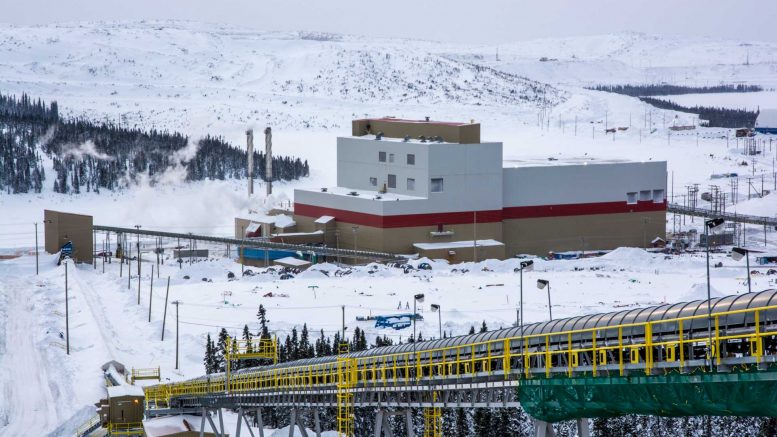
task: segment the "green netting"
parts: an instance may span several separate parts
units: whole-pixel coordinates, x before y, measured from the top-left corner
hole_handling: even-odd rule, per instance
[[[777,370],[728,373],[673,374],[652,376],[580,377],[537,378],[522,381],[519,391],[520,402],[527,413],[536,418],[548,422],[555,422],[579,418],[610,417],[631,414],[666,416],[687,416],[706,415],[729,416],[766,416],[777,417]]]

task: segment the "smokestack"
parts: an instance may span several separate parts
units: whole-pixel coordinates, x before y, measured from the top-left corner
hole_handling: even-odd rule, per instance
[[[272,195],[272,180],[273,176],[272,171],[272,137],[271,128],[267,127],[264,131],[265,135],[265,149],[266,169],[265,174],[267,191],[266,192],[267,196]]]
[[[254,189],[253,176],[254,165],[253,160],[253,129],[248,129],[246,132],[247,139],[248,175],[248,194],[250,198],[253,194]]]

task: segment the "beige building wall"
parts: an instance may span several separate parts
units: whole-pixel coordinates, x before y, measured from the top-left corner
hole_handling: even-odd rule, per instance
[[[360,136],[382,132],[387,138],[404,138],[407,134],[414,138],[421,136],[429,137],[440,136],[447,142],[451,143],[474,144],[480,143],[480,123],[444,123],[383,119],[362,119],[352,121],[352,136]],[[369,124],[369,132],[367,128]]]
[[[511,257],[517,254],[524,253],[545,256],[551,251],[611,249],[619,247],[648,247],[651,240],[658,236],[665,239],[666,219],[665,210],[655,212],[631,213],[517,219],[504,221],[504,242],[506,246],[506,256]]]
[[[473,239],[475,228],[474,224],[452,225],[445,225],[443,231],[453,231],[452,235],[432,237],[431,233],[438,231],[437,226],[429,226],[394,228],[379,228],[336,221],[333,230],[329,226],[325,231],[324,239],[329,247],[337,247],[337,239],[341,249],[349,249],[407,254],[416,253],[413,243],[440,243]],[[477,239],[493,239],[502,242],[502,222],[477,224]],[[315,218],[296,215],[294,218],[301,232],[311,232],[316,230]],[[357,226],[357,230],[354,232],[353,226]],[[335,234],[339,230],[339,239]]]
[[[62,246],[69,241],[72,241],[74,246],[73,257],[76,262],[87,263],[92,263],[93,259],[93,216],[60,212],[48,210],[44,210],[44,235],[45,251],[52,254],[58,252]]]
[[[438,249],[418,250],[419,256],[431,259],[444,259],[452,263],[468,262],[476,260],[481,261],[485,259],[505,259],[505,245],[498,246],[483,246],[449,249]],[[474,257],[477,250],[477,258]]]

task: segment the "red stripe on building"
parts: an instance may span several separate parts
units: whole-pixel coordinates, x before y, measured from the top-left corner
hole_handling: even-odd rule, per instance
[[[649,201],[635,204],[629,204],[625,202],[608,202],[562,205],[552,205],[517,207],[508,207],[501,210],[474,211],[396,215],[383,216],[304,204],[295,203],[294,214],[313,218],[317,218],[326,215],[335,217],[338,221],[379,228],[390,228],[465,224],[472,224],[476,218],[477,223],[492,223],[510,219],[515,219],[587,215],[663,211],[667,209],[667,202],[657,203]]]
[[[655,203],[651,201],[641,201],[635,204],[629,204],[624,201],[618,202],[606,202],[575,204],[549,205],[514,207],[508,207],[504,208],[503,216],[505,220],[513,219],[572,216],[585,215],[629,213],[636,212],[640,213],[647,212],[651,212],[666,211],[667,206],[666,202]]]

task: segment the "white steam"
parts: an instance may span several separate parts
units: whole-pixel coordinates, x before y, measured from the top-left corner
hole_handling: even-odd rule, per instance
[[[83,160],[85,156],[90,156],[95,159],[100,160],[113,160],[113,158],[106,154],[97,151],[96,147],[92,140],[88,140],[78,145],[72,144],[63,147],[64,157],[72,157],[78,160]]]

